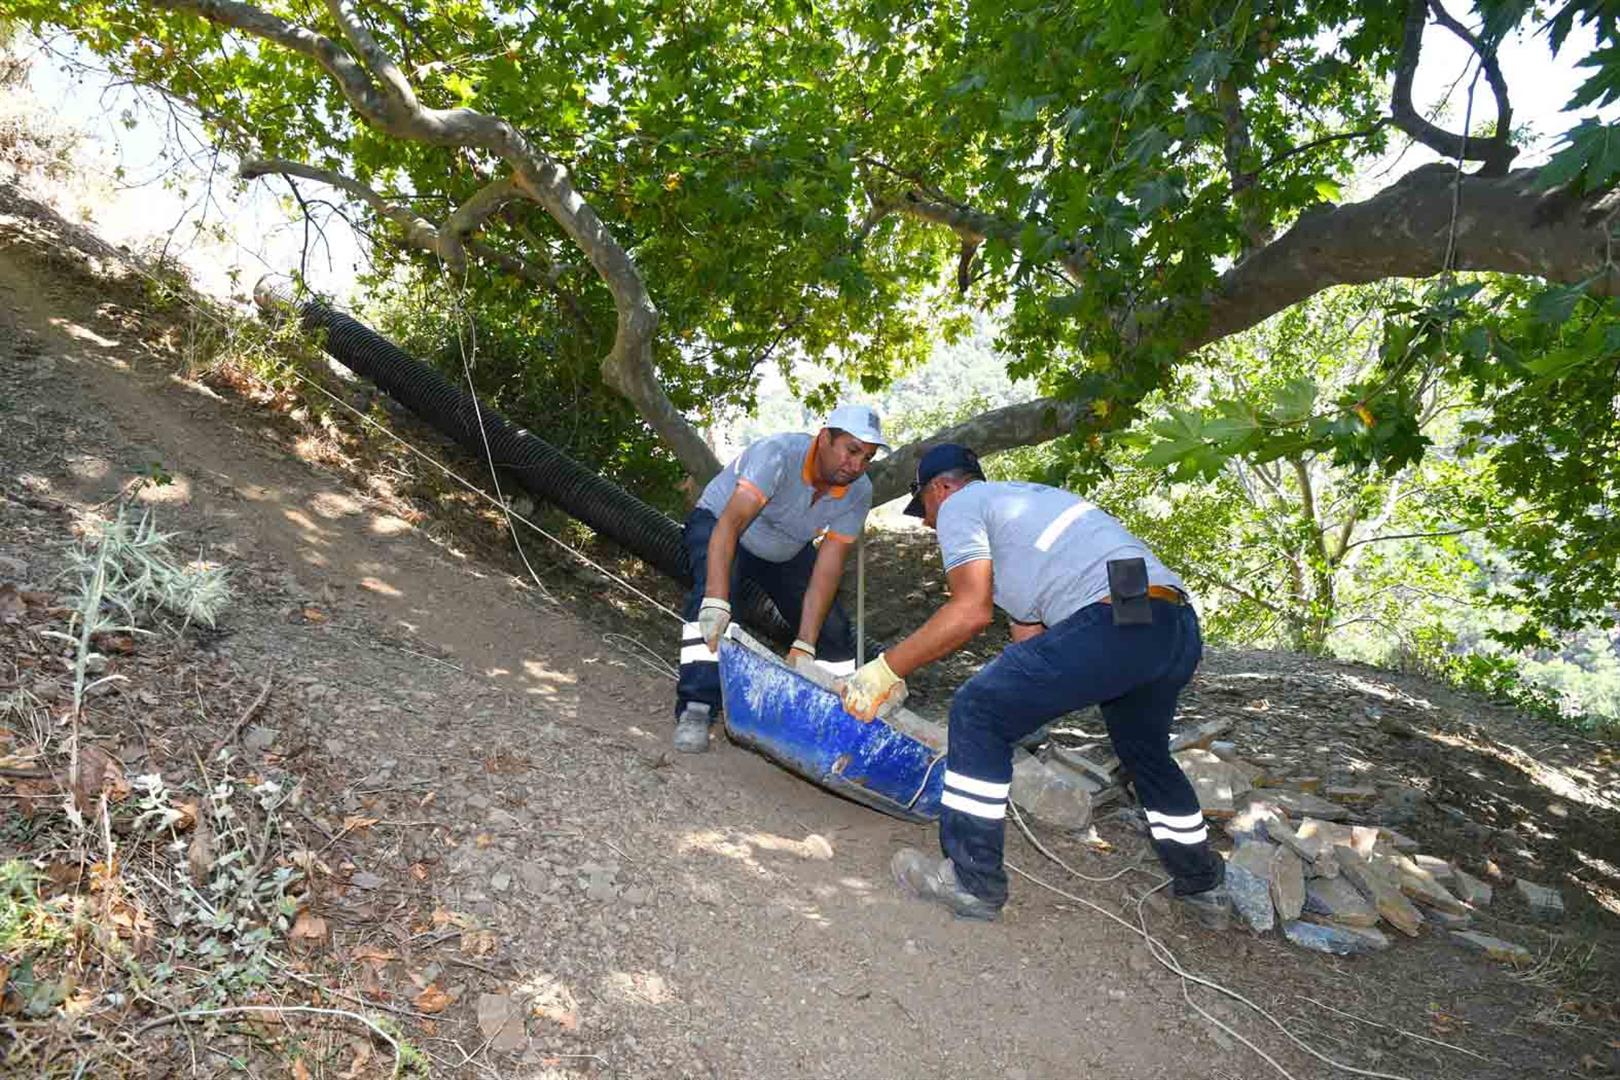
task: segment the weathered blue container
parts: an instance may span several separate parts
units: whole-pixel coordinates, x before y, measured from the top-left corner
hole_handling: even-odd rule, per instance
[[[736,630],[720,647],[720,668],[726,728],[730,737],[817,784],[860,803],[909,821],[932,821],[939,817],[946,741],[944,729],[900,709],[892,718],[863,722],[847,713],[836,693],[791,668],[770,651]]]

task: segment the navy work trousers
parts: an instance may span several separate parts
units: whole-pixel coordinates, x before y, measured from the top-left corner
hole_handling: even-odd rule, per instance
[[[1116,753],[1134,777],[1136,791],[1147,818],[1155,852],[1170,875],[1177,895],[1204,891],[1221,882],[1223,866],[1209,845],[1207,830],[1194,789],[1169,753],[1169,735],[1179,693],[1190,679],[1203,653],[1199,624],[1192,606],[1154,599],[1152,624],[1115,626],[1108,603],[1091,604],[1033,638],[1010,646],[955,692],[949,715],[949,743],[940,833],[943,852],[954,862],[961,886],[995,904],[1005,903],[1008,882],[1003,863],[1005,817],[1012,773],[1013,744],[1062,715],[1097,703]]]
[[[695,580],[684,602],[680,660],[675,714],[678,718],[687,701],[709,704],[711,716],[718,717],[722,706],[717,657],[702,640],[697,617],[706,589],[708,543],[718,519],[710,511],[698,508],[689,515],[683,527],[683,536]],[[818,553],[815,545],[807,544],[786,562],[771,562],[749,553],[739,542],[733,562],[730,595],[735,603],[742,579],[751,580],[764,589],[788,624],[797,631],[805,594]],[[853,626],[835,598],[817,640],[817,660],[836,672],[852,670],[855,647]]]

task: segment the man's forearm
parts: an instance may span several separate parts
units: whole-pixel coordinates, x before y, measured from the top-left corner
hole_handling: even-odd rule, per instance
[[[812,644],[818,641],[821,628],[830,609],[843,573],[845,558],[841,549],[830,549],[826,545],[839,543],[830,539],[824,541],[813,568],[811,577],[802,602],[798,638]]]
[[[736,528],[722,516],[711,533],[706,555],[706,573],[705,596],[729,600],[729,589],[738,536]]]
[[[945,604],[916,631],[883,654],[885,661],[894,673],[903,678],[925,665],[956,651],[987,627],[991,620],[991,614],[976,607],[952,601]]]

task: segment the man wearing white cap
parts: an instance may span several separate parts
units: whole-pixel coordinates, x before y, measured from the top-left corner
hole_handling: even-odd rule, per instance
[[[708,484],[683,529],[694,580],[684,606],[674,745],[681,752],[704,752],[709,746],[709,729],[721,706],[717,648],[731,621],[730,596],[745,577],[762,587],[798,634],[788,659],[811,658],[837,673],[853,671],[854,641],[850,621],[835,600],[850,545],[859,537],[872,502],[872,484],[865,474],[878,448],[886,448],[877,411],[862,405],[842,405],[833,411],[816,434],[784,433],[756,441]]]

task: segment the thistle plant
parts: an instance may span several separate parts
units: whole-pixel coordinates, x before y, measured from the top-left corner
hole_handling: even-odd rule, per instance
[[[211,627],[231,598],[225,570],[198,562],[183,565],[168,548],[172,534],[160,533],[150,513],[144,513],[136,523],[129,520],[126,507],[121,504],[114,520],[102,523],[70,551],[70,559],[79,578],[79,592],[67,632],[44,632],[74,645],[73,673],[74,730],[69,749],[75,776],[78,768],[77,723],[86,693],[101,683],[122,678],[114,674],[87,684],[96,635],[108,633],[148,633],[137,625],[141,611],[158,607]]]

